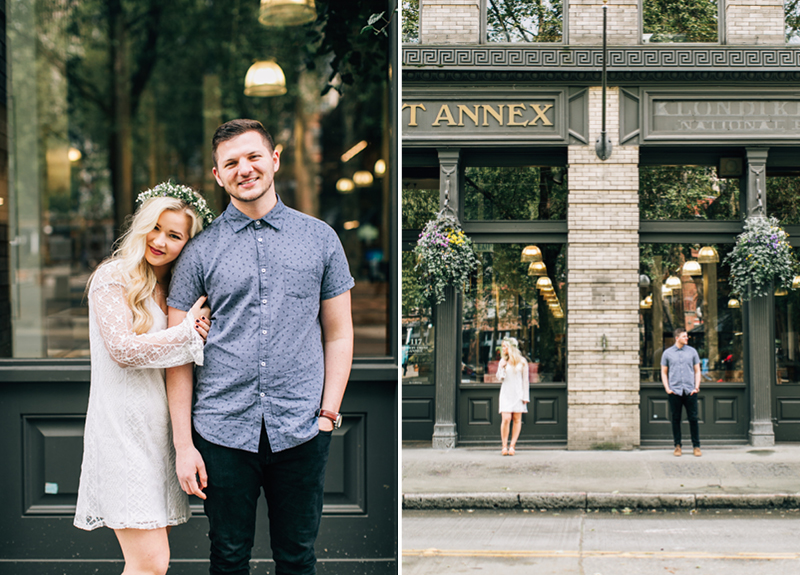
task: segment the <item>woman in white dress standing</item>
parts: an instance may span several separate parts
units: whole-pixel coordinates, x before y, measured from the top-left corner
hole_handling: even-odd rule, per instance
[[[167,401],[164,368],[195,362],[202,366],[204,340],[210,327],[208,309],[202,307],[206,297],[200,298],[181,325],[167,329],[166,300],[172,265],[188,240],[214,219],[203,198],[187,187],[166,182],[139,195],[140,206],[113,255],[99,266],[90,280],[88,291],[90,327],[91,383],[84,438],[84,452],[74,525],[87,531],[104,526],[114,530],[125,558],[124,575],[166,573],[169,561],[168,529],[187,521],[190,515],[187,496],[181,489],[175,471],[175,459]]]
[[[501,353],[502,357],[498,367],[497,376],[502,382],[499,399],[499,411],[502,417],[501,426],[502,455],[515,455],[515,446],[521,430],[522,422],[522,413],[526,413],[530,397],[529,377],[528,364],[518,348],[518,342],[515,338],[511,337],[502,341]],[[508,443],[510,426],[511,434],[510,447]],[[513,428],[511,425],[513,418]]]

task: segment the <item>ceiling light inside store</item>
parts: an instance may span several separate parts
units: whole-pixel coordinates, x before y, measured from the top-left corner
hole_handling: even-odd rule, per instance
[[[355,172],[352,178],[356,186],[363,187],[370,186],[374,180],[372,174],[368,171],[363,170]]]
[[[702,264],[717,263],[719,262],[719,256],[717,250],[712,246],[705,246],[700,249],[698,253],[698,262]]]
[[[644,299],[640,301],[640,308],[643,309],[648,309],[652,308],[652,299],[649,303],[647,300],[648,299]]]
[[[350,193],[354,190],[355,186],[354,182],[348,178],[342,178],[337,181],[336,186],[337,191],[344,194]]]
[[[698,261],[692,260],[687,260],[682,269],[683,275],[694,276],[698,276],[702,275],[702,270],[701,266]]]
[[[800,276],[795,276],[793,279],[791,287],[793,288],[791,289],[796,289],[800,288]]]
[[[543,262],[539,261],[535,261],[530,264],[528,271],[528,276],[546,276],[547,272],[546,266]]]
[[[78,161],[82,158],[82,154],[79,149],[74,147],[70,147],[68,151],[68,157],[69,161],[74,163]]]
[[[730,298],[728,302],[728,307],[731,308],[739,308],[742,306],[741,305],[740,301],[736,298]]]
[[[666,280],[664,284],[666,287],[672,290],[674,289],[678,289],[682,287],[682,283],[680,279],[676,276],[670,275]]]
[[[384,175],[386,171],[386,163],[382,158],[376,161],[373,170],[376,176],[380,177]]]
[[[672,296],[672,290],[668,287],[666,285],[662,285],[661,292],[662,290],[662,297],[667,297]]]
[[[244,95],[254,97],[267,97],[284,95],[287,91],[284,73],[278,64],[272,60],[257,61],[248,69],[245,80],[245,84]]]
[[[548,276],[542,276],[537,280],[536,284],[536,288],[543,290],[546,288],[552,289],[552,283]]]
[[[778,287],[774,292],[774,296],[780,297],[788,295],[788,291],[786,288],[782,287]]]
[[[537,246],[533,245],[527,245],[522,251],[521,262],[538,262],[542,261],[542,257],[541,250]]]
[[[359,153],[365,149],[368,145],[367,141],[362,140],[356,144],[344,153],[340,158],[343,163],[347,162],[354,157]]]
[[[265,26],[292,26],[305,24],[315,21],[317,16],[315,4],[314,0],[261,0],[258,21]]]

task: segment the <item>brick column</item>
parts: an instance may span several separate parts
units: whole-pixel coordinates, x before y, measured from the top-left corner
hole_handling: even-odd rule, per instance
[[[602,29],[603,17],[602,12],[603,0],[569,0],[569,19],[568,26],[569,44],[580,45],[602,45]],[[609,0],[608,5],[607,34],[609,46],[639,44],[639,12],[637,0]]]
[[[785,29],[783,0],[726,0],[725,12],[726,44],[772,44],[783,45],[785,41]]]
[[[479,0],[420,0],[420,44],[427,44],[470,43],[477,44],[479,40],[480,20],[480,9]]]
[[[607,129],[613,144],[613,152],[608,160],[602,161],[596,156],[594,145],[569,145],[568,285],[568,449],[588,449],[601,444],[627,449],[638,447],[640,437],[638,299],[638,221],[638,146],[619,146],[619,89],[610,88],[607,97]],[[591,88],[589,95],[590,143],[594,143],[601,130],[601,88]]]

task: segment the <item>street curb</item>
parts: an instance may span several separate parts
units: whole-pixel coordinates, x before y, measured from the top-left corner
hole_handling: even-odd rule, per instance
[[[617,509],[621,508],[640,509],[711,509],[726,508],[749,509],[800,508],[800,494],[674,494],[565,492],[535,493],[425,493],[403,494],[403,509],[413,510],[460,509]]]

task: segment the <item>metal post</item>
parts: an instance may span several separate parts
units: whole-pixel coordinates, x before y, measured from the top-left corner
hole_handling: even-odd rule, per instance
[[[606,105],[607,83],[607,0],[603,0],[603,38],[602,61],[602,124],[601,133],[596,142],[596,153],[599,159],[606,160],[611,156],[612,150],[612,143],[606,131]]]

